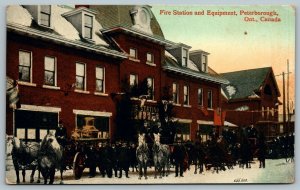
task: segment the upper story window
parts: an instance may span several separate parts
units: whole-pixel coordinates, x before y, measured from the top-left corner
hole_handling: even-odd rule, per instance
[[[50,57],[46,56],[44,59],[44,84],[47,85],[52,86],[56,86],[56,61],[55,57]]]
[[[208,108],[212,109],[213,107],[213,95],[211,90],[209,90],[208,93],[208,98],[207,96],[208,104]]]
[[[92,39],[93,23],[93,16],[92,16],[85,14],[84,15],[84,33],[83,37],[85,38]]]
[[[182,52],[182,65],[183,67],[187,67],[188,59],[188,50],[187,49],[183,49]]]
[[[185,105],[189,105],[189,86],[185,85],[184,86],[184,100],[183,104]]]
[[[203,72],[207,72],[207,65],[208,67],[207,62],[207,55],[202,55],[202,70]]]
[[[130,79],[129,80],[131,88],[132,87],[138,84],[138,75],[134,74],[130,74]]]
[[[266,95],[270,95],[271,97],[272,94],[272,90],[270,86],[270,85],[267,84],[264,88],[264,92]]]
[[[147,53],[147,62],[150,63],[154,63],[154,57],[152,53]]]
[[[83,90],[85,90],[86,84],[85,85],[86,81],[86,65],[82,63],[76,63],[76,89]]]
[[[105,69],[102,67],[96,67],[96,91],[99,92],[104,93],[105,91]]]
[[[199,106],[203,106],[203,89],[202,88],[198,88],[198,104]]]
[[[20,81],[31,82],[31,78],[32,60],[32,53],[28,51],[19,50],[19,67],[18,65],[19,72],[19,79]]]
[[[50,27],[51,13],[51,6],[49,5],[41,5],[40,8],[40,25],[48,27]]]
[[[152,101],[154,98],[154,78],[150,77],[147,78],[148,92],[149,97]]]
[[[129,54],[131,58],[137,59],[137,50],[134,48],[130,48],[130,50]]]
[[[173,83],[172,86],[172,90],[173,102],[176,104],[178,104],[178,84],[177,83]]]

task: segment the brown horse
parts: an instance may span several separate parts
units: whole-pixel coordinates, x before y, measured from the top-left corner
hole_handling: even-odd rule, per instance
[[[30,183],[34,183],[34,173],[38,166],[38,156],[40,147],[39,143],[35,142],[28,142],[26,143],[15,137],[12,138],[12,144],[13,146],[11,155],[12,153],[13,164],[15,169],[16,175],[17,178],[16,183],[20,183],[19,174],[19,170],[22,170],[23,182],[25,182],[25,173],[26,169],[31,169],[32,171],[30,178]],[[39,183],[40,175],[37,182]]]
[[[55,173],[55,169],[59,169],[60,170],[61,178],[61,185],[63,182],[63,175],[62,177],[64,167],[63,160],[63,148],[60,146],[55,137],[52,133],[50,133],[46,135],[42,141],[41,146],[41,148],[39,156],[39,166],[40,172],[41,172],[44,179],[44,184],[47,184],[48,177],[49,179],[49,184],[53,184],[54,180]]]

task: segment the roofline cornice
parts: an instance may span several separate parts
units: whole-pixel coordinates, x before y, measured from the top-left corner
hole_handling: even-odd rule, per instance
[[[121,26],[116,26],[114,27],[100,30],[104,34],[106,34],[119,31],[135,36],[137,36],[143,39],[147,39],[148,40],[165,46],[168,47],[174,46],[174,44],[177,44],[168,40],[162,39],[159,38],[154,36],[140,31],[125,27]]]
[[[196,78],[205,80],[221,84],[229,84],[229,81],[224,79],[219,79],[212,76],[202,75],[204,74],[189,71],[184,69],[174,67],[170,66],[163,66],[163,69],[169,71],[178,73],[182,74]]]
[[[63,17],[66,17],[74,15],[82,12],[85,12],[95,15],[98,13],[95,11],[84,7],[80,7],[80,8],[75,9],[62,14]]]
[[[18,33],[25,34],[29,36],[41,39],[48,40],[52,41],[59,44],[65,44],[65,45],[73,47],[80,48],[86,51],[90,51],[102,54],[113,57],[120,58],[124,59],[127,58],[127,54],[113,50],[107,49],[102,47],[98,45],[88,44],[83,42],[66,39],[61,36],[55,35],[56,34],[51,34],[38,30],[34,29],[24,26],[18,24],[14,24],[8,23],[7,25],[7,29],[11,31],[14,31]]]

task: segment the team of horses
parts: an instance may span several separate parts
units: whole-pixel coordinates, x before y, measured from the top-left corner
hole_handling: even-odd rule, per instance
[[[41,173],[44,179],[44,184],[47,184],[49,179],[49,184],[53,184],[56,169],[60,170],[61,176],[61,184],[63,180],[62,174],[64,167],[63,156],[62,158],[63,153],[63,149],[58,143],[55,137],[52,133],[48,133],[43,139],[41,143],[33,142],[24,142],[16,137],[12,138],[11,142],[13,146],[11,154],[16,174],[16,183],[19,184],[20,182],[19,174],[19,170],[22,170],[22,174],[23,178],[22,182],[25,182],[25,170],[32,170],[30,178],[30,183],[34,183],[34,175],[36,170],[38,170],[38,178],[37,183],[40,183],[40,175]]]
[[[184,146],[185,162],[186,169],[190,169],[190,165],[194,165],[194,174],[201,173],[205,170],[210,170],[218,172],[221,170],[232,169],[234,165],[238,163],[243,167],[250,165],[251,156],[250,149],[244,143],[239,149],[239,155],[235,157],[234,149],[228,150],[222,141],[218,141],[207,143],[202,143],[198,142],[187,144],[178,143],[170,146],[165,144],[160,143],[160,134],[153,134],[153,143],[147,144],[145,138],[145,134],[140,134],[138,137],[138,145],[135,151],[131,153],[136,160],[136,164],[134,164],[138,169],[139,179],[148,178],[147,173],[147,168],[154,166],[154,178],[161,178],[169,175],[171,166],[175,164],[174,154],[172,154],[172,149],[176,146]],[[68,161],[73,160],[72,154],[68,155],[68,145],[63,149],[59,144],[53,134],[49,133],[43,139],[41,143],[33,142],[25,142],[15,137],[13,137],[11,142],[13,146],[11,154],[16,173],[16,183],[20,183],[19,172],[21,169],[23,177],[23,182],[25,182],[25,170],[32,170],[30,178],[30,183],[34,182],[34,175],[37,170],[38,172],[38,182],[40,182],[40,175],[41,173],[44,179],[44,184],[54,184],[55,171],[60,171],[60,183],[63,184],[63,171],[72,165]],[[248,154],[244,156],[243,152]]]

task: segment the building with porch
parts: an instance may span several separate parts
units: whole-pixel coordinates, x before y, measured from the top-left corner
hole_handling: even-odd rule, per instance
[[[262,132],[267,138],[272,138],[279,134],[280,130],[278,124],[278,108],[281,103],[279,102],[280,93],[273,71],[272,67],[264,67],[266,68],[261,68],[246,70],[224,73],[219,74],[231,83],[222,86],[222,106],[226,113],[226,120],[237,125],[241,128],[249,127],[253,125],[258,132]]]

